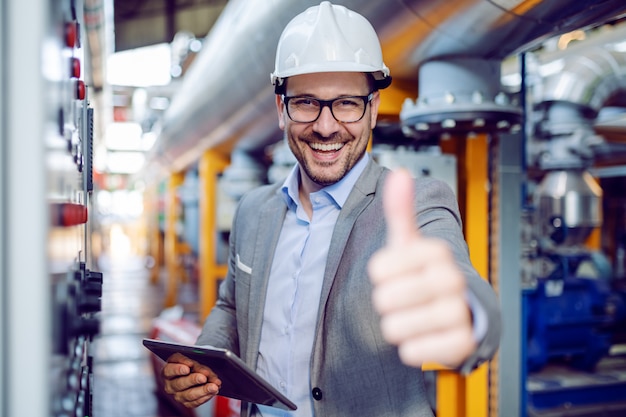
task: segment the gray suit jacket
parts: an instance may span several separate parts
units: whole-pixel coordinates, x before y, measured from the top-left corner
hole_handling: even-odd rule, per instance
[[[339,216],[331,241],[322,290],[315,338],[311,359],[311,386],[318,390],[314,400],[315,415],[319,417],[376,417],[433,416],[426,397],[422,371],[401,363],[395,347],[385,342],[380,331],[379,318],[371,303],[371,287],[366,268],[369,257],[385,243],[386,230],[382,206],[382,188],[387,171],[371,160],[351,192]],[[220,287],[218,301],[206,321],[197,344],[208,344],[231,349],[252,367],[256,367],[268,277],[274,254],[286,211],[285,203],[277,191],[281,184],[263,186],[245,195],[238,206],[230,236],[229,272]],[[488,284],[481,279],[470,263],[466,244],[463,237],[457,203],[453,193],[445,183],[431,178],[416,181],[417,221],[422,234],[442,238],[448,241],[459,265],[467,278],[468,286],[488,314],[489,320],[487,334],[473,356],[462,365],[460,372],[468,372],[483,361],[488,360],[498,347],[500,335],[500,317],[497,297]],[[242,416],[249,416],[250,404],[243,404]]]

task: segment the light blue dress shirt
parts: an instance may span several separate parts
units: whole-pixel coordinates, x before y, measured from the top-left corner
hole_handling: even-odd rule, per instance
[[[288,208],[272,264],[267,292],[267,301],[265,305],[257,369],[259,374],[298,405],[298,410],[291,412],[265,406],[257,406],[263,417],[278,416],[313,417],[313,408],[310,381],[310,361],[314,338],[320,297],[330,242],[339,213],[354,185],[368,163],[369,157],[367,153],[342,180],[310,195],[313,210],[312,219],[308,218],[299,200],[299,166],[295,166],[285,181],[281,191]]]

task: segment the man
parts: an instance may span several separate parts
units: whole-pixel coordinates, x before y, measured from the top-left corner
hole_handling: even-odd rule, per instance
[[[499,342],[500,320],[497,297],[471,266],[462,234],[457,205],[451,190],[438,179],[413,180],[404,172],[390,173],[376,164],[365,151],[376,121],[380,99],[378,90],[390,84],[389,70],[383,63],[378,38],[367,20],[346,8],[324,2],[292,19],[280,38],[272,81],[275,86],[279,125],[298,163],[283,184],[269,185],[250,192],[240,200],[231,231],[228,275],[221,286],[218,302],[205,323],[197,344],[208,344],[232,350],[299,406],[293,414],[269,407],[242,403],[243,416],[432,416],[420,367],[423,362],[439,362],[466,373],[494,354]],[[166,391],[188,407],[198,406],[219,393],[221,381],[209,368],[176,354],[162,370]]]

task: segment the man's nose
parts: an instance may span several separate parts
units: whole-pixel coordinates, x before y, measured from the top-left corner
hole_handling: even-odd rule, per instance
[[[320,114],[318,118],[314,123],[313,130],[325,137],[327,137],[336,132],[339,128],[340,123],[335,119],[331,111],[330,106],[323,106]]]

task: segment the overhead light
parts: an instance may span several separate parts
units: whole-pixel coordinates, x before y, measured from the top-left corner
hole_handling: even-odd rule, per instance
[[[170,84],[171,78],[170,72],[171,62],[171,52],[169,44],[165,43],[116,53],[109,56],[107,62],[107,82],[111,85],[143,87],[166,85]]]
[[[142,128],[137,122],[115,122],[108,125],[107,124],[104,139],[105,147],[111,150],[142,150]]]
[[[145,155],[141,152],[127,152],[118,151],[114,152],[108,152],[106,158],[106,169],[109,173],[132,174],[139,172],[143,168],[145,161]]]

